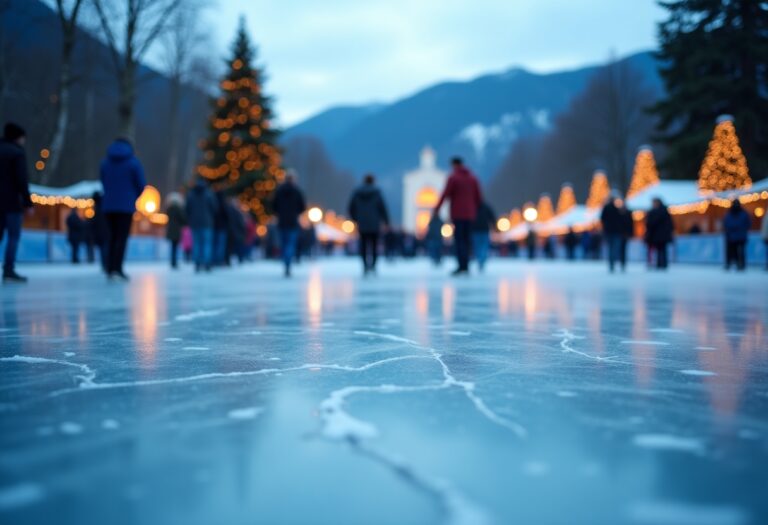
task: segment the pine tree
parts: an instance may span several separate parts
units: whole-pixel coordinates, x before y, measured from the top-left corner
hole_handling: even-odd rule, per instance
[[[554,217],[554,210],[552,201],[550,195],[547,193],[542,193],[540,197],[537,206],[538,216],[538,220],[544,222],[549,220]]]
[[[659,175],[654,155],[652,149],[648,146],[644,146],[639,149],[636,158],[633,173],[629,189],[627,193],[627,199],[636,195],[646,188],[659,183]]]
[[[727,115],[719,118],[708,150],[700,169],[699,176],[699,188],[703,191],[725,191],[750,187],[752,183],[744,154],[741,149],[732,117]]]
[[[589,195],[587,199],[586,206],[591,209],[602,207],[609,197],[611,189],[605,172],[598,170],[594,173],[590,188]]]
[[[266,223],[269,217],[268,198],[285,175],[281,163],[281,152],[277,144],[278,133],[271,125],[272,118],[271,101],[262,91],[264,72],[254,64],[256,53],[246,32],[244,20],[241,20],[236,39],[232,48],[232,58],[228,61],[229,69],[220,84],[221,93],[215,104],[209,127],[209,138],[200,142],[204,153],[204,162],[198,168],[198,173],[211,181],[213,186],[238,196],[262,224]]]
[[[667,0],[659,3],[670,13],[668,19],[659,25],[661,74],[666,88],[666,97],[654,107],[653,111],[659,118],[660,139],[666,146],[662,167],[671,178],[694,179],[710,138],[711,124],[721,113],[733,114],[738,123],[742,146],[754,170],[768,171],[768,21],[768,2],[753,0]]]
[[[577,204],[575,194],[572,186],[569,182],[562,185],[560,194],[558,199],[557,208],[557,216],[567,212]]]

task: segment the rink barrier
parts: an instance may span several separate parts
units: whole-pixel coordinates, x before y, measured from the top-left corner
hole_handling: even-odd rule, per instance
[[[71,258],[71,250],[65,233],[34,230],[24,230],[22,234],[16,261],[24,263],[48,263],[69,262]],[[126,255],[127,261],[153,261],[168,260],[170,256],[169,242],[163,238],[148,236],[134,235],[129,238]],[[80,260],[85,263],[87,253],[85,244],[80,244]],[[4,253],[5,239],[0,245],[0,254]],[[98,251],[94,254],[98,260]]]

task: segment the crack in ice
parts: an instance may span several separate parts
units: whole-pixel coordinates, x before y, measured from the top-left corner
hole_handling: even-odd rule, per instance
[[[591,354],[577,350],[571,346],[572,342],[577,340],[586,339],[582,336],[578,336],[574,334],[567,329],[564,328],[554,334],[555,337],[561,337],[560,346],[564,354],[565,353],[571,353],[590,359],[601,362],[611,362],[616,363],[616,356],[610,356],[604,357]]]
[[[94,380],[96,376],[96,372],[87,365],[70,362],[69,361],[29,356],[13,355],[15,356],[0,358],[0,362],[14,362],[32,364],[54,364],[77,368],[83,372],[83,375],[76,375],[74,378],[80,380],[79,386],[82,388],[90,388],[95,384]]]

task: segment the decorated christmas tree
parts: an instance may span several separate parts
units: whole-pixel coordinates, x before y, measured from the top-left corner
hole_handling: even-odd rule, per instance
[[[560,194],[558,199],[557,208],[557,214],[559,215],[565,213],[577,204],[574,191],[572,185],[568,183],[562,185]]]
[[[512,228],[522,223],[523,221],[522,211],[518,208],[514,208],[509,215],[510,224]]]
[[[537,206],[538,216],[538,220],[543,222],[552,219],[555,215],[552,201],[550,195],[547,193],[543,193],[540,197]]]
[[[262,93],[263,71],[254,64],[256,53],[246,32],[244,20],[241,20],[225,78],[220,83],[221,92],[215,104],[209,127],[209,137],[200,142],[204,153],[203,163],[198,167],[198,173],[209,180],[215,189],[221,189],[238,196],[240,200],[256,217],[261,224],[266,223],[269,216],[267,201],[279,182],[284,178],[284,171],[281,166],[281,152],[277,145],[278,132],[271,126],[272,113],[270,99]]]
[[[703,191],[713,191],[718,192],[751,187],[752,183],[744,154],[741,150],[732,117],[727,115],[718,118],[713,137],[710,142],[708,150],[699,172],[699,189]]]
[[[627,198],[633,197],[649,186],[660,183],[659,175],[652,149],[648,146],[644,146],[639,149],[636,159],[632,177],[629,189],[627,193]]]
[[[610,186],[605,172],[601,170],[597,170],[594,174],[591,184],[588,199],[587,197],[586,207],[592,209],[601,207],[604,205],[610,194]]]

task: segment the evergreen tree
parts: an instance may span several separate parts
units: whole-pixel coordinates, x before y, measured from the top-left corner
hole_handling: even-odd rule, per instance
[[[611,190],[606,174],[602,170],[598,170],[594,173],[586,203],[587,208],[592,209],[602,207],[609,197]]]
[[[577,204],[574,191],[572,186],[569,182],[562,185],[560,194],[558,199],[557,208],[557,214],[560,215],[568,211]]]
[[[264,72],[254,62],[256,53],[246,32],[244,20],[241,20],[236,39],[232,48],[232,57],[228,62],[229,70],[220,84],[221,93],[215,104],[209,127],[209,137],[201,142],[201,146],[204,151],[204,161],[198,168],[198,173],[211,181],[213,187],[238,196],[262,224],[267,222],[269,216],[268,199],[284,175],[280,150],[277,145],[278,132],[271,125],[272,118],[271,101],[262,91]]]
[[[671,177],[693,179],[706,150],[712,123],[717,116],[725,113],[733,115],[738,123],[744,151],[753,168],[762,173],[768,169],[768,2],[755,0],[670,0],[659,2],[669,13],[668,19],[659,25],[661,73],[668,96],[652,109],[659,117],[660,140],[667,146],[665,160],[662,166]]]
[[[554,210],[552,201],[550,195],[546,193],[542,193],[540,197],[537,206],[538,216],[538,220],[544,222],[549,220],[554,217]]]
[[[652,149],[648,146],[642,146],[638,152],[636,158],[632,177],[629,189],[627,193],[627,198],[631,198],[649,186],[660,183],[659,175],[654,155]]]
[[[741,149],[734,125],[731,116],[721,116],[718,121],[706,155],[700,169],[699,176],[699,188],[703,191],[725,191],[750,187],[752,183],[744,154]]]

